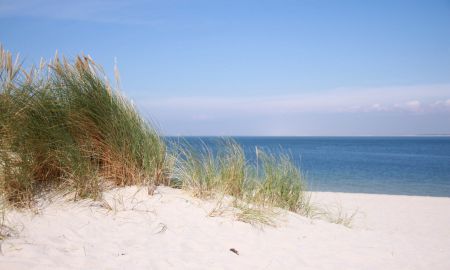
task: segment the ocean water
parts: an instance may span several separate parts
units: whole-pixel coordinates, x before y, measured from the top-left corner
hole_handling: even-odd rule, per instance
[[[243,148],[247,157],[251,161],[255,159],[255,147],[274,153],[281,151],[288,151],[305,176],[310,190],[319,191],[413,195],[450,197],[450,137],[233,137]],[[170,140],[185,141],[195,148],[205,144],[215,151],[221,148],[223,139],[215,137],[166,137]]]

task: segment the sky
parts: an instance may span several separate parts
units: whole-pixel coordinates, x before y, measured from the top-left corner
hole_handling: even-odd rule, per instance
[[[88,54],[103,66],[108,76],[112,78],[115,63],[120,68],[120,89],[164,135],[319,136],[341,136],[450,134],[450,0],[402,1],[398,0],[348,1],[319,0],[237,1],[142,0],[116,1],[85,0],[73,1],[49,0],[0,0],[0,41],[6,49],[19,53],[26,66],[38,63],[41,57],[50,58],[58,51],[71,59],[81,53]]]

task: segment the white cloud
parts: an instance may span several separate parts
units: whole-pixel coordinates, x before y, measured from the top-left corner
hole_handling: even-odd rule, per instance
[[[185,97],[152,99],[147,101],[141,99],[138,104],[143,111],[151,115],[161,123],[162,130],[165,134],[178,135],[217,135],[221,136],[230,135],[395,135],[437,133],[450,133],[450,84],[444,85],[410,86],[361,89],[338,89],[317,93],[306,93],[293,96],[225,97]]]
[[[291,114],[309,112],[317,113],[374,112],[381,112],[427,113],[441,111],[450,106],[450,84],[445,85],[408,86],[360,89],[354,89],[342,88],[324,92],[301,94],[293,96],[240,97],[186,97],[166,98],[139,102],[140,105],[151,112],[156,112],[180,114],[203,115],[213,116],[246,114],[255,115],[268,115]]]
[[[405,107],[410,110],[414,112],[418,112],[422,109],[421,104],[421,102],[417,100],[412,100],[414,101],[409,101],[405,103]]]

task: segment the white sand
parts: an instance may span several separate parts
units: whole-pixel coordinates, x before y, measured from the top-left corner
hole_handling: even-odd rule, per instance
[[[450,269],[450,198],[330,193],[314,193],[314,200],[329,205],[339,203],[346,212],[359,208],[353,229],[319,220],[313,221],[291,213],[283,216],[277,228],[265,227],[261,229],[236,220],[229,216],[209,218],[208,214],[214,205],[191,197],[182,191],[168,188],[159,188],[154,196],[148,196],[146,190],[139,191],[133,187],[108,192],[107,199],[114,210],[108,211],[98,203],[86,202],[71,203],[58,201],[46,206],[39,214],[23,213],[10,213],[10,221],[20,230],[20,234],[3,242],[0,258],[0,269],[202,269],[402,269]],[[232,253],[229,248],[237,249],[239,255]]]

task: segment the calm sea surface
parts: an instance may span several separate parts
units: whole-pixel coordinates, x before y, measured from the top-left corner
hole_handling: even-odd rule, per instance
[[[255,159],[255,148],[267,150],[275,153],[281,149],[290,153],[305,175],[310,190],[367,193],[442,196],[450,197],[450,137],[233,137],[244,149],[247,157],[250,161]],[[194,147],[200,147],[201,144],[206,144],[214,150],[221,148],[221,139],[214,137],[166,137],[170,140],[186,141]]]

